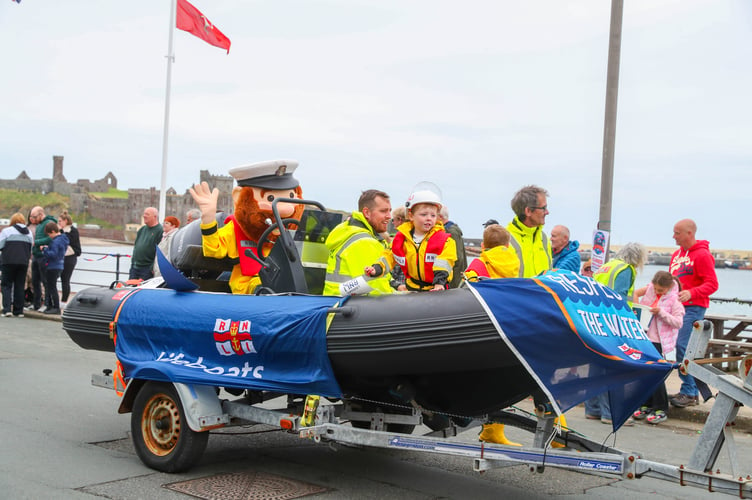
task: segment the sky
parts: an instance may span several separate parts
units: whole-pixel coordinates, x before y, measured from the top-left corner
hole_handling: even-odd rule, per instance
[[[513,217],[509,201],[520,187],[534,183],[549,191],[546,232],[559,223],[570,227],[572,238],[588,244],[599,220],[610,6],[607,0],[454,1],[330,0],[192,0],[194,5],[233,42],[229,55],[186,32],[174,30],[167,157],[167,185],[181,193],[198,180],[201,169],[224,176],[231,167],[278,158],[295,158],[304,195],[334,209],[354,210],[362,190],[376,188],[390,193],[393,207],[404,202],[414,184],[429,180],[440,187],[451,217],[469,237],[481,237],[483,222],[492,217],[505,224]],[[625,0],[619,85],[611,219],[612,243],[641,242],[650,246],[675,246],[671,230],[677,219],[692,218],[698,223],[698,238],[710,240],[712,249],[752,249],[752,231],[747,230],[752,164],[752,2],[746,0]],[[160,187],[164,131],[170,0],[99,2],[71,0],[0,1],[0,178],[14,178],[24,169],[31,178],[51,178],[53,155],[63,155],[66,179],[99,179],[111,170],[121,189]]]

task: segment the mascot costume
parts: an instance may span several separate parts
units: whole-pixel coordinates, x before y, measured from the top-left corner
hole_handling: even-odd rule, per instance
[[[260,283],[258,275],[261,265],[246,253],[247,249],[256,254],[267,255],[276,238],[273,234],[264,249],[257,249],[258,239],[272,222],[273,218],[272,203],[276,198],[302,199],[302,191],[299,183],[292,175],[299,164],[296,160],[273,160],[233,168],[228,172],[238,183],[232,193],[235,214],[227,218],[223,227],[219,228],[215,218],[219,193],[217,189],[210,190],[207,181],[196,185],[188,190],[201,211],[202,250],[205,257],[222,259],[226,257],[240,260],[233,268],[229,283],[232,294],[251,294]],[[278,208],[281,217],[299,219],[305,206],[288,203],[279,203]]]

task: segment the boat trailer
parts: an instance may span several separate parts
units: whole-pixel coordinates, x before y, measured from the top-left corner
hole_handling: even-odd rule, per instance
[[[752,345],[735,341],[732,349],[745,355],[726,358],[704,358],[709,345],[729,343],[711,339],[711,322],[696,322],[681,370],[717,389],[716,399],[689,461],[679,466],[651,461],[635,453],[625,452],[591,440],[574,431],[557,427],[554,413],[545,405],[537,405],[534,415],[517,409],[507,409],[481,419],[447,419],[448,426],[421,436],[392,431],[410,429],[423,423],[423,411],[418,407],[391,413],[387,404],[374,411],[362,411],[357,402],[346,399],[330,403],[313,396],[299,397],[282,394],[248,393],[234,400],[221,400],[215,387],[132,380],[126,385],[108,369],[92,376],[92,385],[123,391],[119,413],[131,412],[132,437],[139,457],[148,467],[167,472],[176,472],[190,468],[201,456],[208,440],[209,430],[236,425],[266,424],[318,443],[340,444],[467,457],[472,460],[474,471],[482,472],[501,467],[524,465],[532,472],[542,473],[549,466],[602,476],[629,479],[651,477],[704,488],[709,491],[736,495],[740,498],[752,498],[752,476],[740,471],[732,427],[741,405],[752,406]],[[512,426],[534,433],[533,446],[523,447],[457,440],[458,433],[490,420]],[[712,470],[725,445],[731,467],[731,474]],[[742,361],[739,376],[727,373],[711,365],[731,361]],[[280,408],[267,408],[278,400],[286,403]]]

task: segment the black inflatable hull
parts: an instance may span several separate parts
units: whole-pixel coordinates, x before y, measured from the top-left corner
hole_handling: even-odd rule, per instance
[[[414,399],[423,407],[461,415],[475,415],[506,407],[535,392],[538,386],[500,336],[485,311],[469,289],[455,289],[442,292],[377,297],[352,297],[347,304],[355,313],[348,317],[338,315],[330,326],[327,337],[328,354],[343,392],[377,400],[383,400],[385,386],[393,398]]]
[[[338,383],[346,396],[362,402],[363,406],[373,406],[369,401],[409,404],[415,402],[427,409],[463,416],[473,416],[504,408],[537,391],[537,384],[503,341],[486,313],[469,289],[457,289],[443,292],[375,297],[351,297],[346,306],[351,314],[335,314],[327,335],[327,350]],[[63,313],[63,327],[72,340],[84,349],[115,352],[110,333],[110,324],[120,302],[132,289],[90,288],[76,294]]]

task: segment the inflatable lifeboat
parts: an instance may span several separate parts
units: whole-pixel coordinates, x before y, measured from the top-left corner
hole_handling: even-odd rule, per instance
[[[395,404],[456,417],[476,417],[505,408],[531,395],[549,402],[558,414],[597,394],[609,391],[615,425],[620,425],[668,374],[672,367],[656,352],[626,301],[612,290],[572,272],[550,272],[533,279],[486,280],[443,292],[397,294],[385,296],[321,297],[326,264],[325,236],[343,217],[326,211],[315,202],[303,202],[317,207],[305,211],[300,221],[276,220],[262,238],[284,226],[270,254],[263,259],[262,285],[254,296],[229,295],[225,276],[234,263],[202,257],[199,222],[187,225],[174,237],[169,261],[159,254],[162,277],[137,286],[87,288],[76,295],[63,312],[63,329],[82,348],[115,352],[125,378],[197,384],[249,391],[350,399],[364,406]]]

